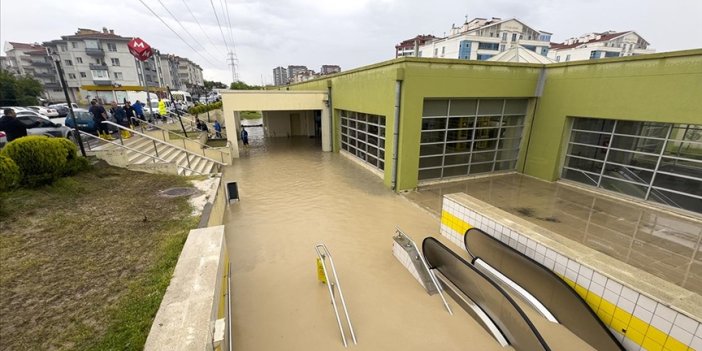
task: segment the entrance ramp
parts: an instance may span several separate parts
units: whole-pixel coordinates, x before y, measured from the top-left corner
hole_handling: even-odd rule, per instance
[[[554,273],[537,262],[479,229],[471,227],[464,236],[464,244],[474,263],[482,261],[495,269],[532,295],[552,313],[560,323],[577,336],[597,350],[608,351],[625,350],[620,343],[580,296],[564,281]]]
[[[490,331],[494,333],[491,325],[497,326],[498,331],[515,350],[541,351],[551,350],[542,337],[523,311],[511,297],[494,282],[454,252],[434,238],[430,237],[424,239],[422,246],[422,250],[429,267],[438,271],[439,278],[446,278],[445,285],[450,289],[457,289],[459,293],[470,300],[465,303],[476,305],[480,311],[474,311],[483,313],[489,318],[482,321]],[[500,335],[495,335],[496,339],[501,340]]]

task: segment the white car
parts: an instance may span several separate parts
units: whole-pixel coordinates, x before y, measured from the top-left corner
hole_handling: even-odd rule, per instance
[[[28,108],[42,115],[49,117],[58,117],[59,115],[58,111],[56,109],[42,106],[28,106]]]

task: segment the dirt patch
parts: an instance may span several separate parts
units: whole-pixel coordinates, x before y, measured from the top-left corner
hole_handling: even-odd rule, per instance
[[[132,297],[134,285],[149,286],[147,281],[164,272],[167,284],[175,262],[162,266],[164,252],[179,252],[190,228],[195,228],[198,219],[192,217],[187,197],[165,198],[158,194],[168,188],[189,186],[188,181],[181,177],[147,174],[98,164],[91,170],[77,176],[62,179],[51,186],[33,190],[19,190],[3,195],[4,212],[0,214],[0,350],[40,349],[47,350],[88,349],[97,347],[114,323],[115,312],[131,305],[140,306],[139,298]],[[134,323],[138,330],[126,330],[130,346],[117,339],[115,349],[141,349],[163,293],[155,288],[141,294],[156,295],[155,306],[138,307],[145,317]]]

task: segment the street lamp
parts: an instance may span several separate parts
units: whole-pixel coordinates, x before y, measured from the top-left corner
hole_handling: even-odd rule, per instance
[[[61,59],[59,54],[56,52],[52,52],[51,48],[46,47],[46,50],[49,57],[55,62],[58,73],[59,78],[64,92],[66,101],[70,112],[72,121],[74,126],[75,134],[74,134],[78,143],[83,157],[86,157],[86,154],[78,126],[75,115],[69,95],[66,82],[64,77],[64,73],[60,61]]]

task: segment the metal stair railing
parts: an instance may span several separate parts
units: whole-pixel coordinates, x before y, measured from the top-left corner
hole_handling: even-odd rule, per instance
[[[157,160],[165,163],[171,163],[164,159],[138,150],[117,142],[106,140],[91,134],[83,131],[79,131],[81,135],[85,136],[120,147],[150,158],[151,158],[155,164]],[[196,173],[203,175],[207,175],[209,173],[205,173],[189,168],[190,167],[181,166],[176,163],[176,167],[184,169]]]
[[[158,139],[137,131],[109,121],[102,121],[101,123],[114,126],[119,129],[124,130],[150,140],[153,142],[156,155],[158,158],[158,151],[157,144],[159,144],[181,151],[185,153],[188,166],[188,168],[192,169],[191,161],[190,157],[191,155],[195,157],[204,159],[213,163],[220,166],[220,167],[225,165],[224,163],[205,156],[198,155],[190,151],[167,142]]]
[[[334,292],[334,285],[338,290],[340,299],[352,339],[356,346],[357,341],[344,298],[341,286],[339,282],[333,259],[326,245],[322,244],[317,244],[315,247],[318,257],[323,269],[325,277],[329,277],[326,262],[326,258],[329,258],[330,263],[333,275],[333,282],[326,278],[326,284],[328,288],[331,300],[344,345],[346,347],[348,346],[345,333],[339,314]]]
[[[183,148],[185,148],[187,138],[173,131],[159,126],[155,124],[139,118],[137,117],[132,117],[132,119],[138,121],[141,132],[143,133],[144,131],[142,123],[157,129],[161,131],[164,140],[165,142],[165,133],[168,132],[168,133],[176,136],[182,140],[183,144]],[[201,146],[202,154],[205,157],[205,149],[209,149],[212,151],[218,152],[223,163],[225,158],[224,156],[224,152],[220,150],[212,149],[207,145],[200,142],[197,140],[187,139]],[[173,138],[169,140],[174,140]]]
[[[196,124],[195,120],[190,117],[193,115],[181,115],[181,118],[185,120],[189,123],[188,127],[189,127],[194,131],[198,131],[195,126]],[[214,128],[213,123],[205,120],[201,119],[201,122],[205,123],[208,127],[208,129],[213,130],[214,130]],[[223,129],[221,133],[223,138],[226,138],[226,132],[224,126]]]

